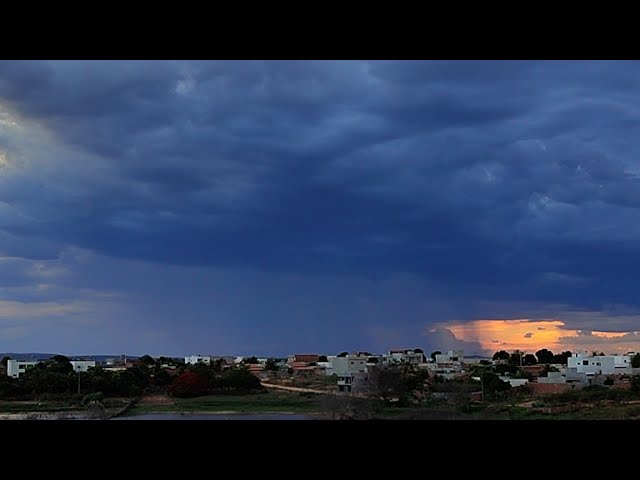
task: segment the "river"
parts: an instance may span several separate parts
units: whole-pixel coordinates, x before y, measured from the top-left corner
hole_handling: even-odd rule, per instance
[[[221,414],[175,413],[148,413],[144,414],[140,414],[113,418],[112,420],[310,420],[314,417],[298,414],[242,414],[235,413],[231,414],[219,413]]]

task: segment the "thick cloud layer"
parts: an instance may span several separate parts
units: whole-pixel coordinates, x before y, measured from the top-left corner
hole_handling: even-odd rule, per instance
[[[180,267],[249,272],[254,275],[383,280],[402,274],[414,279],[412,286],[446,299],[435,312],[416,300],[406,307],[407,330],[417,324],[488,317],[480,302],[504,305],[495,314],[519,319],[520,304],[564,305],[567,311],[599,311],[615,304],[632,311],[640,307],[635,285],[640,265],[640,183],[639,177],[640,65],[635,62],[400,62],[313,62],[52,61],[48,62],[0,62],[0,256],[19,258],[24,262],[58,262],[61,253],[75,247],[107,258]],[[35,281],[13,263],[3,262],[0,286]],[[366,330],[364,317],[351,320],[355,332],[400,330],[403,320],[390,316],[386,326]],[[282,337],[292,325],[265,311],[271,338]],[[311,323],[326,333],[339,324],[317,315]],[[295,336],[289,335],[284,348],[295,348]],[[259,321],[237,320],[249,330]],[[103,287],[117,292],[118,281]],[[66,288],[80,287],[70,277]],[[208,320],[194,321],[194,330]],[[321,300],[309,300],[310,309]]]

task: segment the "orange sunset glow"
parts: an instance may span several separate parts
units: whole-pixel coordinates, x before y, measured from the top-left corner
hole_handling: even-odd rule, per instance
[[[640,337],[639,332],[610,332],[566,329],[564,321],[558,320],[530,320],[526,319],[492,320],[483,319],[464,323],[447,324],[446,328],[452,332],[458,340],[469,342],[478,342],[486,351],[493,352],[499,350],[512,350],[535,351],[541,348],[547,348],[555,351],[570,350],[574,351],[591,350],[602,351],[606,353],[625,353],[629,351],[640,351]]]

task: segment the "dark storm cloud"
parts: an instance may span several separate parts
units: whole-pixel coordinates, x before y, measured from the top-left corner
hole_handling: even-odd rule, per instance
[[[461,295],[484,295],[497,300],[540,300],[596,306],[606,302],[637,304],[633,289],[640,259],[640,189],[637,139],[640,123],[640,65],[632,62],[4,62],[0,63],[0,102],[16,119],[44,127],[36,146],[30,131],[0,132],[0,145],[14,169],[4,174],[0,213],[0,251],[34,257],[38,238],[60,245],[72,244],[107,255],[171,263],[254,268],[267,270],[381,273],[408,271],[440,281]],[[22,245],[4,244],[9,237],[25,239]],[[36,160],[20,163],[37,147]]]

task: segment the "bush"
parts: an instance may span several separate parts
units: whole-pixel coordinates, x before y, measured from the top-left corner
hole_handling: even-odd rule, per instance
[[[82,400],[82,405],[87,406],[93,403],[100,403],[104,400],[104,396],[102,392],[94,392],[96,393],[91,393],[84,396]]]

